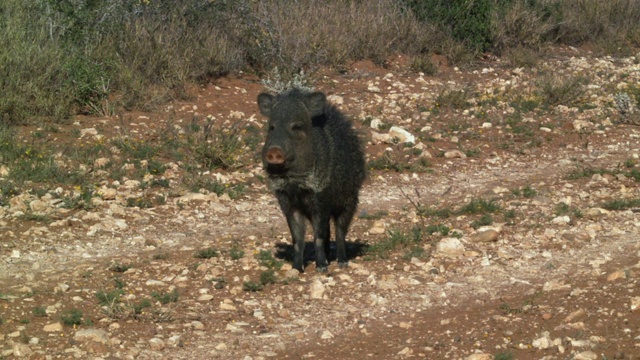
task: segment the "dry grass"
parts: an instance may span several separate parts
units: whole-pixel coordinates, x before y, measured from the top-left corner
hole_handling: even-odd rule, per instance
[[[432,68],[424,54],[445,54],[450,64],[465,64],[473,61],[482,50],[510,54],[514,63],[531,64],[537,51],[549,43],[579,44],[589,42],[605,53],[628,54],[640,43],[640,0],[458,0],[449,2],[444,0],[382,0],[360,1],[279,0],[259,2],[249,0],[203,1],[192,0],[127,2],[123,0],[101,0],[88,3],[7,0],[0,3],[0,75],[0,121],[6,124],[39,123],[64,120],[77,113],[113,115],[125,110],[139,109],[151,110],[168,100],[189,98],[186,84],[197,82],[203,83],[230,72],[242,70],[265,74],[277,67],[283,75],[298,74],[302,70],[309,74],[322,67],[342,67],[351,62],[368,58],[381,65],[391,56],[400,53],[415,57],[415,70],[431,72]]]

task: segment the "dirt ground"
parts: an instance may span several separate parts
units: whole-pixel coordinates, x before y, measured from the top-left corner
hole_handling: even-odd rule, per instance
[[[179,162],[161,177],[170,180],[174,193],[164,204],[146,208],[125,205],[127,197],[148,190],[133,182],[104,181],[100,186],[116,191],[95,201],[97,206],[87,210],[65,210],[45,196],[21,195],[0,210],[0,358],[59,359],[406,359],[640,359],[639,214],[640,128],[629,121],[638,111],[623,115],[616,107],[616,94],[640,88],[640,56],[625,58],[600,57],[578,49],[557,49],[532,68],[518,68],[494,58],[468,69],[454,68],[438,57],[439,71],[434,75],[417,74],[401,56],[382,67],[366,62],[354,63],[343,73],[327,70],[315,77],[315,88],[322,91],[351,118],[362,135],[371,169],[361,195],[361,206],[348,235],[349,268],[340,270],[332,260],[328,274],[316,274],[311,260],[302,274],[291,269],[289,237],[285,221],[264,181],[257,150],[246,150],[242,168],[205,174],[226,184],[245,184],[239,197],[180,189],[179,180],[186,175]],[[254,99],[264,87],[256,76],[241,74],[192,89],[192,100],[174,102],[153,113],[129,113],[119,117],[79,117],[49,137],[72,148],[85,142],[113,140],[125,127],[131,137],[153,141],[168,126],[185,126],[194,116],[211,117],[219,127],[265,125]],[[542,92],[541,79],[551,74],[561,78],[584,76],[583,91],[555,102]],[[17,211],[36,200],[47,202],[50,222],[26,221]],[[412,142],[394,140],[393,125],[416,137]],[[193,256],[206,247],[218,251],[209,258]],[[465,99],[462,107],[449,95],[453,90]],[[480,199],[491,206],[463,207]],[[70,135],[94,128],[79,140]],[[524,109],[525,100],[532,100],[532,109]],[[36,128],[22,128],[23,134],[33,133]]]

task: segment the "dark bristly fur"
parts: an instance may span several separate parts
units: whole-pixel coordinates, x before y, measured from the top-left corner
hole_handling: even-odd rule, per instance
[[[304,251],[305,217],[313,225],[317,272],[327,272],[330,231],[330,219],[334,220],[338,262],[340,267],[347,267],[345,237],[358,204],[358,194],[365,177],[365,166],[364,155],[357,135],[351,124],[339,110],[326,101],[326,96],[320,92],[306,92],[295,88],[275,96],[265,93],[258,95],[258,103],[261,113],[269,118],[267,138],[262,153],[263,165],[268,175],[269,185],[277,198],[288,223],[294,247],[294,268],[304,271],[303,255]]]

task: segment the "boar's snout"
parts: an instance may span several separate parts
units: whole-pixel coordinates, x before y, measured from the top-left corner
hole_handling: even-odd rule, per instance
[[[265,160],[267,164],[276,166],[280,166],[284,165],[285,161],[285,154],[282,148],[278,146],[270,146],[265,153]]]

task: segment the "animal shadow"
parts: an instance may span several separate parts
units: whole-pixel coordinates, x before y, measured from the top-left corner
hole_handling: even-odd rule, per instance
[[[354,241],[345,241],[347,259],[351,260],[359,256],[363,256],[366,252],[370,245],[358,240]],[[278,243],[276,246],[276,250],[275,257],[282,260],[293,263],[294,249],[292,244],[284,243]],[[314,262],[316,258],[315,255],[315,247],[313,241],[307,241],[305,244],[304,260],[306,265],[307,262]],[[330,250],[327,256],[329,262],[335,261],[337,256],[336,244],[335,241],[330,241]]]

